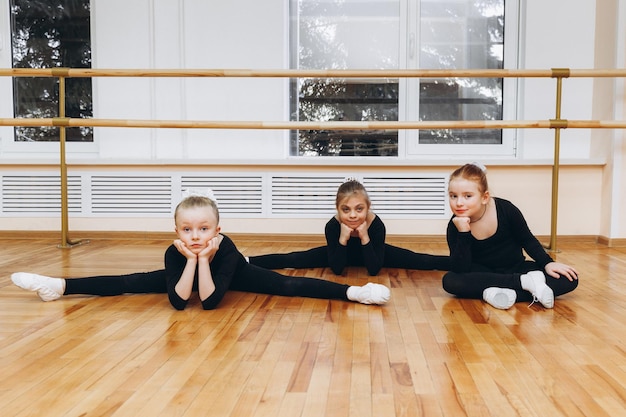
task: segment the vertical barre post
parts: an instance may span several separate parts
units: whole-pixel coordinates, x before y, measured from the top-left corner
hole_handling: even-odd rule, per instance
[[[86,242],[80,241],[71,242],[68,236],[69,223],[68,218],[68,186],[66,158],[66,133],[65,96],[66,92],[64,75],[59,75],[59,118],[60,122],[58,123],[60,131],[60,161],[61,215],[61,222],[62,242],[57,246],[60,248],[69,248]]]
[[[552,252],[557,252],[557,246],[556,242],[558,209],[558,193],[560,146],[560,127],[555,128],[554,153],[554,161],[552,169],[552,175],[551,220],[550,241],[547,249]],[[560,78],[556,81],[560,84],[562,80]]]
[[[551,212],[551,218],[550,241],[547,249],[551,252],[557,252],[557,244],[556,240],[557,232],[558,202],[558,188],[560,160],[560,130],[568,124],[561,120],[562,84],[563,77],[569,76],[569,69],[553,69],[553,77],[556,77],[557,84],[556,87],[556,103],[555,120],[552,121],[552,126],[555,130],[554,143],[554,158],[552,170]]]
[[[61,218],[62,240],[60,247],[67,247],[68,241],[68,207],[67,184],[67,180],[66,151],[65,147],[66,137],[66,133],[65,126],[60,126],[60,167],[61,189]],[[59,118],[65,118],[65,76],[59,76]]]

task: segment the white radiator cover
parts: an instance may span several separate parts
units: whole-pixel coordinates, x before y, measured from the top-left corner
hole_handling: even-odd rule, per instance
[[[212,189],[218,201],[221,216],[227,218],[326,218],[335,212],[335,196],[337,188],[344,180],[345,174],[298,173],[286,175],[281,173],[237,172],[213,172],[200,175],[196,172],[183,172],[139,175],[135,172],[126,174],[94,171],[68,175],[68,213],[74,217],[146,217],[169,218],[180,198],[182,189],[193,187],[207,187]],[[386,218],[439,219],[447,218],[447,176],[440,174],[421,174],[413,176],[396,174],[390,175],[370,175],[355,176],[365,185],[372,201],[372,209]],[[61,184],[59,172],[39,172],[28,176],[23,172],[0,172],[0,200],[1,206],[0,217],[40,217],[48,215],[58,215],[61,211]]]

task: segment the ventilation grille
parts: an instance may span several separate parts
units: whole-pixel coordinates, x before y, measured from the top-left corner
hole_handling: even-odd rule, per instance
[[[395,217],[404,217],[421,218],[446,216],[446,177],[440,176],[406,177],[399,176],[387,177],[373,177],[367,176],[360,179],[367,190],[372,203],[372,208],[375,212],[388,218]],[[296,176],[288,177],[272,177],[271,195],[272,199],[271,208],[273,214],[299,216],[331,215],[335,213],[335,204],[337,188],[344,180],[344,176]]]
[[[424,177],[399,177],[364,177],[363,181],[372,202],[372,209],[377,213],[386,217],[397,216],[419,217],[444,216],[447,202],[445,193],[446,189],[446,178],[442,176]]]
[[[345,174],[302,173],[297,175],[282,175],[274,173],[249,173],[213,172],[206,175],[174,172],[154,175],[114,174],[95,172],[68,176],[68,212],[75,216],[92,217],[141,217],[169,217],[181,197],[181,190],[188,188],[211,188],[215,194],[222,215],[227,217],[276,218],[324,218],[335,214],[335,201],[337,188],[344,180]],[[447,218],[446,177],[441,175],[403,176],[399,175],[381,176],[366,175],[360,178],[370,195],[373,210],[386,218],[405,218],[410,219]],[[2,205],[0,214],[6,217],[56,215],[61,212],[60,176],[55,172],[25,175],[21,172],[0,172],[2,188],[0,198]]]
[[[343,182],[344,177],[336,176],[323,177],[317,176],[275,176],[271,178],[271,213],[280,215],[289,214],[293,216],[327,215],[331,215],[335,213],[335,199],[338,186]]]
[[[107,176],[93,175],[91,179],[91,212],[96,213],[157,213],[170,215],[172,211],[171,200],[171,176]]]
[[[14,175],[10,176],[2,176],[2,213],[51,213],[55,214],[61,212],[61,181],[59,175],[49,175],[27,176]],[[68,212],[73,213],[81,213],[81,178],[78,176],[68,176],[67,182],[68,200]]]
[[[229,175],[227,176],[205,176],[201,177],[185,176],[181,177],[181,185],[180,189],[195,188],[208,188],[212,189],[218,202],[220,214],[234,213],[241,214],[263,214],[263,178],[260,176],[237,176]]]

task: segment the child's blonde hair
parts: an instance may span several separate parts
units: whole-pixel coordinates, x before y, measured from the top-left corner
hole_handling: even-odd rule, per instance
[[[349,177],[344,183],[340,185],[337,191],[336,198],[336,208],[338,208],[342,201],[344,201],[353,195],[359,194],[362,195],[366,202],[368,208],[372,205],[368,194],[365,188],[362,183],[355,179]]]
[[[489,190],[487,178],[486,173],[486,168],[476,163],[468,163],[456,169],[450,176],[449,182],[457,178],[462,178],[470,181],[477,182],[480,193],[484,193]]]
[[[177,206],[174,213],[174,219],[176,223],[179,211],[192,208],[202,208],[207,207],[211,208],[215,216],[218,224],[219,222],[219,212],[216,201],[208,197],[194,194],[195,195],[190,195],[181,200]]]

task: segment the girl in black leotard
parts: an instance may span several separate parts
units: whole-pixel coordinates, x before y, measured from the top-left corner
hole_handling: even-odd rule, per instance
[[[521,212],[509,201],[491,196],[488,187],[485,168],[476,164],[467,164],[454,171],[449,180],[449,203],[454,214],[447,227],[447,239],[450,251],[450,271],[443,276],[443,288],[448,292],[462,298],[483,299],[496,308],[508,309],[517,301],[537,301],[547,308],[553,308],[554,297],[574,290],[578,284],[578,272],[570,266],[556,262],[548,255],[539,242],[532,234]],[[523,250],[534,260],[526,260]]]
[[[371,276],[377,275],[382,267],[429,270],[449,270],[449,257],[418,253],[385,243],[386,231],[385,226],[381,219],[370,210],[371,202],[364,186],[357,180],[349,179],[338,188],[336,199],[337,214],[328,221],[325,228],[326,245],[307,250],[288,253],[253,256],[248,259],[251,264],[270,269],[330,267],[335,274],[340,275],[346,266],[364,266]]]
[[[228,290],[236,290],[276,295],[348,300],[369,304],[384,304],[389,300],[390,290],[381,284],[369,283],[363,286],[350,286],[322,279],[288,276],[249,264],[228,237],[220,233],[219,214],[215,201],[207,195],[190,195],[181,201],[175,211],[176,232],[178,237],[165,252],[165,270],[119,276],[102,276],[71,279],[54,278],[23,272],[12,274],[12,281],[21,288],[37,292],[42,300],[49,301],[71,294],[116,295],[126,293],[167,293],[172,306],[179,310],[184,309],[193,292],[197,291],[204,309],[215,309]]]

